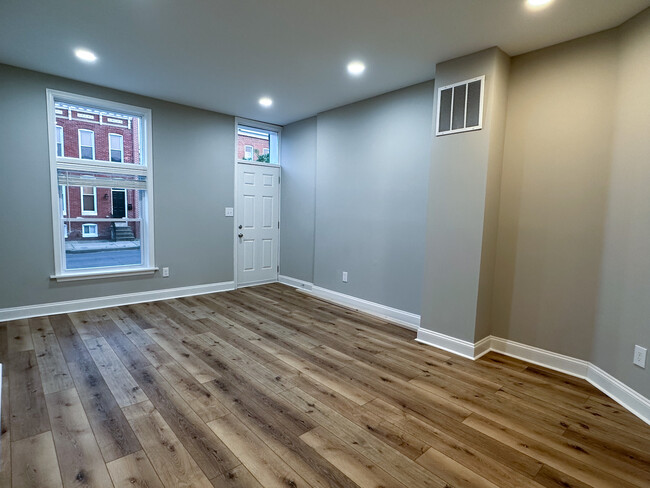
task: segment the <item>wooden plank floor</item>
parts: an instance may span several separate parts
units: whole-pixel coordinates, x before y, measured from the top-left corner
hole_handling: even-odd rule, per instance
[[[326,303],[277,283],[225,293],[10,322],[0,325],[0,354],[3,367],[0,487],[83,487],[384,487],[650,487],[650,427],[584,381],[492,353],[475,362],[414,342],[414,333],[369,316]]]

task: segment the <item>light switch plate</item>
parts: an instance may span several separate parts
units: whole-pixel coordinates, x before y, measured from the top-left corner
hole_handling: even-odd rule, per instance
[[[635,345],[634,356],[633,363],[638,366],[642,368],[646,368],[646,359],[647,349],[638,345]]]
[[[234,215],[234,208],[232,207],[225,207],[225,216],[228,217],[233,217]]]

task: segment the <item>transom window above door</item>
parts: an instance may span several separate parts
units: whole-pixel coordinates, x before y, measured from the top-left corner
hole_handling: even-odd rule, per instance
[[[236,160],[238,161],[265,164],[279,164],[280,142],[279,128],[268,124],[256,123],[251,121],[250,125],[241,121],[237,125],[237,137]]]

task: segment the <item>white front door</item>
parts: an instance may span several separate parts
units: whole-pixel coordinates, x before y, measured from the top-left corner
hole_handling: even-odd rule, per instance
[[[277,280],[278,272],[279,214],[279,186],[280,168],[276,166],[263,166],[251,164],[237,163],[237,170],[237,220],[236,224],[237,246],[237,280],[238,286]]]

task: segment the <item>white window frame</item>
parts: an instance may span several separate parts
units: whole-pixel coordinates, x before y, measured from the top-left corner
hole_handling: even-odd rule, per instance
[[[82,216],[97,216],[97,187],[93,186],[89,186],[85,187],[80,187],[80,194],[81,212]],[[92,188],[94,201],[93,210],[86,210],[84,204],[84,188]]]
[[[81,133],[84,132],[88,132],[92,134],[92,146],[90,146],[92,150],[92,158],[89,160],[95,160],[95,133],[93,130],[85,129],[78,129],[78,141],[79,149],[78,156],[79,154],[79,159],[82,159],[81,152],[81,148],[84,147],[90,147],[88,146],[82,146],[81,141]],[[87,159],[84,160],[88,161]]]
[[[438,88],[437,96],[436,127],[436,136],[438,136],[479,130],[482,129],[484,102],[485,74],[481,76],[444,86]],[[463,85],[467,85],[476,81],[481,81],[481,86],[479,106],[479,118],[477,126],[458,128],[460,129],[452,129],[453,121],[453,109],[454,105],[453,94],[453,88]],[[452,88],[452,97],[450,115],[450,129],[445,131],[441,131],[439,125],[440,125],[441,95],[442,91]],[[465,97],[465,102],[464,127],[466,123],[467,107],[467,97],[468,91],[466,88]]]
[[[245,145],[244,148],[244,156],[243,160],[246,161],[253,161],[254,159],[254,146],[252,145]],[[250,159],[246,158],[246,155],[248,152],[247,148],[250,148],[250,155],[251,155]]]
[[[158,269],[155,265],[154,238],[153,181],[152,120],[150,109],[50,89],[46,89],[49,151],[50,155],[50,173],[54,252],[54,273],[50,277],[59,281],[65,281],[149,274],[155,273]],[[65,259],[64,228],[62,224],[59,206],[58,173],[59,169],[75,171],[92,171],[100,173],[140,176],[146,178],[146,198],[140,199],[142,261],[141,265],[65,270]],[[140,164],[120,163],[56,156],[56,124],[55,101],[93,107],[137,117],[141,120],[141,129],[139,133],[142,140],[140,147],[141,155]],[[104,218],[100,221],[111,221],[116,219]]]
[[[98,237],[98,224],[94,223],[83,223],[82,226],[82,237],[86,238],[89,237]],[[86,232],[86,229],[85,231],[86,226],[90,226],[94,227],[94,232]]]
[[[124,163],[124,142],[123,135],[121,134],[113,133],[109,133],[108,136],[109,161],[112,162],[112,155],[111,153],[113,149],[112,150],[111,143],[111,136],[116,136],[120,138],[120,147],[121,159],[120,163]]]
[[[56,125],[56,130],[55,128],[57,138],[56,145],[57,157],[58,155],[58,147],[59,142],[58,140],[59,130],[60,128],[61,139],[61,143],[60,141],[61,147],[61,153],[60,157],[62,157],[65,155],[65,151],[64,134],[63,127],[60,125]]]

